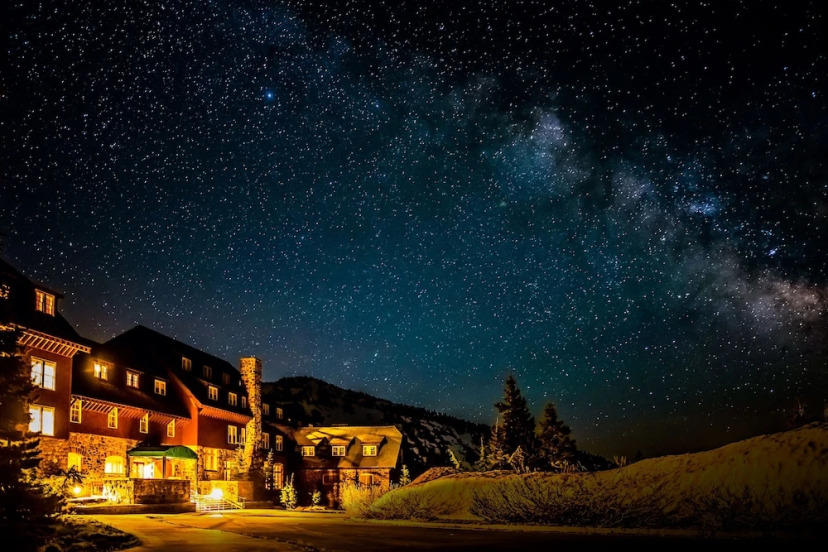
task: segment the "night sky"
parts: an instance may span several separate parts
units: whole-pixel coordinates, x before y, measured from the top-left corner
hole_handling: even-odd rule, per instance
[[[17,269],[66,293],[61,310],[83,335],[102,342],[140,323],[236,363],[242,355],[263,358],[266,381],[299,374],[489,425],[507,373],[512,372],[537,415],[552,400],[581,448],[605,456],[688,452],[783,428],[798,399],[820,416],[828,398],[828,135],[826,15],[819,2],[506,1],[214,1],[42,2],[13,0],[3,10],[1,230],[5,231],[5,256]]]

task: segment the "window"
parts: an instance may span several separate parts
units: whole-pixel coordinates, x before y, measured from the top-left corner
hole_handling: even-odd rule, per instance
[[[126,382],[128,387],[139,388],[139,373],[132,371],[127,371],[127,377]]]
[[[54,316],[55,312],[55,296],[40,290],[36,290],[36,304],[35,306],[36,310]]]
[[[331,447],[332,456],[345,456],[346,452],[346,447],[341,445],[335,445]]]
[[[374,474],[359,474],[359,484],[362,486],[371,486],[375,484]]]
[[[140,433],[144,433],[144,434],[148,433],[149,425],[149,414],[145,413],[139,420],[139,429]]]
[[[279,435],[278,434],[275,438],[275,450],[278,451],[282,451],[283,449],[283,436]]]
[[[363,445],[363,456],[377,456],[377,446],[375,445]]]
[[[54,436],[54,420],[55,408],[37,405],[31,405],[29,409],[31,420],[30,419],[29,430],[31,432],[38,432],[43,435]]]
[[[332,485],[338,482],[338,478],[336,473],[325,473],[327,474],[323,474],[323,478],[322,481],[324,485]]]
[[[94,374],[96,378],[104,380],[108,380],[108,365],[98,362],[94,362]]]
[[[181,366],[182,370],[190,372],[192,368],[192,363],[191,359],[182,356],[181,361]]]
[[[219,463],[218,462],[218,450],[216,449],[204,450],[204,469],[208,471],[217,471]]]
[[[32,380],[34,385],[41,388],[55,390],[55,385],[56,365],[54,362],[32,357]]]
[[[107,418],[107,422],[108,428],[117,429],[118,425],[118,407],[113,407],[109,412]]]
[[[263,410],[263,414],[269,416],[270,414],[270,405],[268,404],[263,404],[262,406]]]
[[[161,395],[166,395],[166,382],[162,380],[158,379],[155,379],[154,388],[155,393]]]
[[[82,472],[82,455],[78,453],[74,452],[69,452],[68,455],[67,466],[67,470],[70,470],[74,467],[78,472]]]
[[[230,392],[228,395],[228,404],[232,406],[236,406],[237,404],[237,399],[238,397],[236,393]]]
[[[227,430],[227,442],[230,444],[238,444],[238,427],[232,425],[228,425]]]
[[[218,388],[214,386],[209,386],[208,389],[208,397],[210,400],[217,401],[218,399]]]
[[[273,464],[273,482],[274,488],[279,489],[283,488],[284,480],[284,469],[282,464]]]
[[[240,433],[239,445],[240,444],[244,444],[246,441],[246,428],[241,428]]]
[[[270,447],[270,434],[268,433],[262,433],[261,446],[262,449],[268,450]]]
[[[276,418],[278,419],[282,419],[283,417],[283,409],[278,407],[276,409]]]
[[[212,377],[212,369],[209,365],[204,365],[203,368],[203,377],[206,379],[211,379]]]
[[[231,375],[225,372],[223,373],[222,374],[222,383],[225,385],[229,385],[231,380],[230,376]]]
[[[105,460],[105,468],[104,473],[110,475],[124,475],[125,472],[124,467],[125,463],[123,457],[115,455],[107,456]]]
[[[70,409],[70,423],[81,423],[82,417],[82,399],[74,399],[71,404]]]
[[[175,435],[175,420],[171,420],[167,425],[167,436],[170,437],[174,437]]]
[[[304,457],[310,457],[315,456],[315,447],[313,446],[302,446],[301,449],[301,455]]]
[[[242,408],[247,408],[247,397],[243,396],[242,396],[241,400],[241,404]]]

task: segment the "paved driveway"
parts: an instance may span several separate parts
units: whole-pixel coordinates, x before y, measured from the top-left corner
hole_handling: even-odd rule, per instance
[[[403,552],[421,550],[447,551],[549,551],[562,546],[596,547],[632,545],[638,550],[691,549],[698,551],[699,546],[734,545],[733,538],[700,539],[689,533],[649,534],[568,529],[537,528],[533,529],[500,528],[406,523],[368,522],[349,519],[345,514],[312,512],[288,512],[280,510],[247,510],[243,511],[156,515],[98,515],[90,517],[137,536],[143,543],[131,551],[198,552],[242,552],[263,550],[300,551],[372,552],[383,551]]]

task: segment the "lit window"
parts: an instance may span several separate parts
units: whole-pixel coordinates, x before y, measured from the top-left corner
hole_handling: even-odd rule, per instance
[[[268,433],[262,433],[261,446],[262,449],[268,450],[270,447],[270,434]]]
[[[82,472],[82,455],[78,453],[74,452],[68,452],[67,470],[70,470],[74,467],[78,472]]]
[[[346,447],[341,445],[335,445],[331,447],[332,455],[333,456],[345,456],[346,452]]]
[[[55,385],[56,365],[54,362],[32,357],[32,380],[34,385],[41,388],[55,390]]]
[[[374,474],[359,474],[359,484],[363,486],[371,486],[375,484]]]
[[[166,395],[166,382],[162,380],[159,379],[155,379],[154,386],[154,390],[156,394],[162,395]]]
[[[210,400],[217,401],[218,399],[218,388],[214,386],[209,386],[208,389],[208,397]]]
[[[43,435],[54,436],[54,421],[55,409],[51,407],[47,407],[38,405],[31,405],[29,411],[31,418],[29,426],[29,432],[38,432]]]
[[[139,373],[132,371],[127,371],[127,387],[139,388]]]
[[[0,285],[0,299],[5,300],[9,299],[11,290],[9,285],[4,283]]]
[[[212,369],[210,366],[204,365],[203,368],[203,377],[207,379],[211,379],[212,377]]]
[[[284,468],[282,464],[273,464],[273,482],[274,488],[279,489],[283,488],[284,480]]]
[[[237,404],[237,394],[232,392],[228,394],[228,404],[232,406],[236,406]]]
[[[222,374],[222,383],[225,385],[229,385],[231,380],[230,376],[231,375],[225,372],[223,373]]]
[[[278,451],[282,451],[283,449],[283,438],[280,434],[275,437],[275,450]]]
[[[107,456],[105,460],[105,474],[114,475],[123,475],[125,472],[124,468],[125,464],[123,457],[114,455],[112,456]]]
[[[232,425],[228,425],[227,430],[227,442],[230,444],[239,444],[238,433],[238,427]]]
[[[278,407],[276,409],[276,418],[278,419],[282,419],[283,417],[283,409]]]
[[[302,446],[301,449],[301,455],[304,457],[310,457],[315,456],[315,447],[313,446]]]
[[[242,408],[247,408],[247,397],[243,396],[242,396],[241,400],[241,404]]]
[[[167,425],[167,436],[170,437],[174,437],[175,435],[175,420],[171,420]]]
[[[139,420],[139,429],[140,433],[148,433],[149,427],[149,414],[145,413]]]
[[[264,404],[262,405],[263,409],[263,414],[269,416],[270,412],[270,405],[268,404]]]
[[[104,380],[108,380],[108,365],[98,362],[94,362],[94,374],[96,378]]]
[[[192,363],[191,359],[182,356],[181,361],[181,368],[185,371],[191,371],[192,367]]]
[[[204,469],[210,471],[218,471],[218,449],[212,449],[204,451]]]
[[[377,446],[375,445],[363,445],[363,456],[377,456]]]
[[[107,422],[108,428],[113,429],[117,429],[118,425],[118,407],[113,407],[109,412],[107,418]]]
[[[70,422],[75,423],[81,423],[82,417],[82,399],[74,399],[71,404],[70,409]]]
[[[36,310],[54,316],[55,312],[55,296],[40,290],[36,290]]]

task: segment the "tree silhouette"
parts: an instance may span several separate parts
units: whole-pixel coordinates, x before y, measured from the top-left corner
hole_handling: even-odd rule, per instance
[[[548,470],[565,465],[572,464],[576,459],[577,450],[575,440],[570,437],[571,429],[559,419],[556,407],[553,402],[548,402],[545,406],[542,419],[538,422],[537,433],[538,446],[535,466],[542,470]]]
[[[493,433],[493,441],[496,437],[500,442],[500,447],[503,453],[510,457],[520,447],[524,454],[531,458],[535,449],[534,431],[535,427],[535,421],[528,407],[526,399],[522,395],[513,374],[508,374],[504,384],[504,394],[503,399],[495,404],[502,420],[497,436]]]

